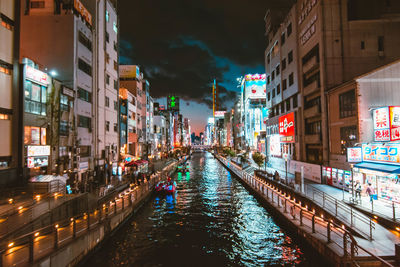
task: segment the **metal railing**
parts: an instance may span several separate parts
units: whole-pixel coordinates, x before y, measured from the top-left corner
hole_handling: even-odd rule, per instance
[[[337,251],[341,251],[341,255],[343,260],[357,266],[367,257],[371,257],[384,266],[388,266],[392,267],[393,265],[359,245],[349,230],[343,225],[339,225],[332,220],[328,220],[322,215],[317,215],[314,211],[310,211],[307,206],[299,200],[297,200],[269,182],[258,178],[243,171],[237,165],[232,163],[221,157],[217,157],[233,172],[259,193],[266,198],[266,200],[285,216],[289,219],[297,222],[302,229],[317,235],[324,237],[326,242],[331,244],[335,247]],[[330,199],[325,198],[326,205]],[[335,200],[335,208],[339,207]],[[357,258],[359,256],[363,257]]]
[[[305,195],[321,206],[324,209],[334,215],[342,221],[347,223],[350,227],[367,236],[371,241],[373,238],[373,232],[375,228],[375,223],[367,216],[363,214],[357,210],[343,203],[337,199],[322,191],[316,188],[312,187],[311,190],[306,190]]]

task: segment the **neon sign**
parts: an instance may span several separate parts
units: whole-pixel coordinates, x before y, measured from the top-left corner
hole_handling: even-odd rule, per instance
[[[381,162],[385,162],[391,164],[400,164],[400,144],[363,144],[362,148],[363,160],[364,161]]]
[[[362,148],[360,147],[351,147],[347,148],[347,162],[362,162],[363,157],[362,156]]]

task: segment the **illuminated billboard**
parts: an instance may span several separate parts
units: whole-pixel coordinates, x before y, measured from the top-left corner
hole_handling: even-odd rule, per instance
[[[270,138],[270,142],[269,146],[270,150],[270,155],[279,156],[281,156],[280,141],[280,136],[278,135],[271,135]]]
[[[245,98],[248,99],[265,99],[266,97],[266,75],[264,74],[248,74],[245,76],[244,83],[244,88]]]
[[[400,144],[394,143],[392,144],[364,144],[362,145],[362,149],[363,161],[378,162],[384,162],[390,164],[400,164]]]
[[[347,150],[347,162],[353,163],[358,162],[362,162],[362,148],[360,147],[348,147]]]
[[[119,72],[120,78],[135,78],[139,79],[140,77],[140,70],[138,66],[134,65],[120,65],[119,68]]]
[[[279,134],[281,137],[281,142],[284,143],[291,143],[295,142],[295,122],[294,111],[290,113],[279,117]]]
[[[384,107],[378,108],[373,110],[374,137],[374,141],[393,141],[400,140],[400,107],[396,106],[392,106],[388,107]]]

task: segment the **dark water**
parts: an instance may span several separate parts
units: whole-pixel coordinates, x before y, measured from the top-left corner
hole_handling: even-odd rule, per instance
[[[298,265],[307,266],[315,264],[309,264],[300,248],[274,222],[267,212],[245,188],[234,178],[208,153],[196,153],[190,161],[190,175],[174,175],[178,185],[177,193],[173,196],[157,196],[148,203],[101,248],[85,265],[90,266],[259,266],[284,265],[289,266]]]

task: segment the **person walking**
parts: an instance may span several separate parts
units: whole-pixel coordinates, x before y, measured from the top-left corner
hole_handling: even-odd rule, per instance
[[[375,192],[374,188],[372,187],[371,183],[368,183],[368,188],[367,186],[366,193],[368,194],[370,198],[370,202],[373,203]]]
[[[361,201],[361,196],[362,188],[360,183],[361,182],[357,180],[356,182],[355,189],[355,198]]]

